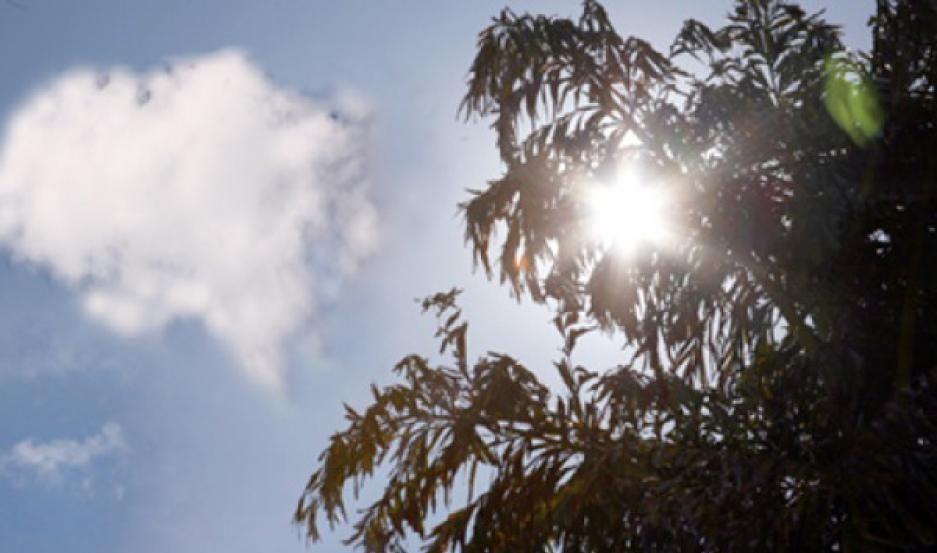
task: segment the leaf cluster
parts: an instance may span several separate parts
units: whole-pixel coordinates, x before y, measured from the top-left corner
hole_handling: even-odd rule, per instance
[[[529,368],[509,355],[491,352],[471,360],[456,290],[427,298],[422,307],[440,316],[439,341],[452,362],[434,364],[424,356],[407,356],[396,367],[402,383],[373,390],[373,403],[362,413],[348,408],[348,427],[333,436],[301,498],[295,517],[315,539],[321,516],[333,525],[345,519],[345,485],[355,489],[383,463],[391,472],[382,496],[359,514],[350,542],[378,552],[398,546],[410,531],[422,537],[429,551],[731,551],[766,550],[915,551],[937,546],[937,199],[937,5],[925,1],[878,0],[870,25],[874,44],[870,53],[849,52],[840,42],[838,27],[781,0],[738,0],[720,29],[688,20],[667,53],[617,33],[600,3],[586,0],[578,20],[503,11],[480,35],[461,113],[491,120],[505,172],[462,204],[468,243],[480,268],[508,284],[515,295],[551,306],[564,345],[555,367],[564,386],[551,391],[537,379],[543,368]],[[637,163],[673,200],[665,213],[674,228],[672,240],[621,257],[589,237],[584,191],[616,174],[622,163]],[[572,362],[578,338],[598,330],[620,337],[626,354],[620,366],[592,371]],[[449,501],[464,479],[471,491],[457,508]],[[444,510],[449,516],[429,525],[433,513]]]

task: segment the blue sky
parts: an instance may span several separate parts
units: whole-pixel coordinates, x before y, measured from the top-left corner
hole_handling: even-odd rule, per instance
[[[492,137],[485,124],[462,124],[455,116],[477,33],[505,2],[380,2],[117,0],[11,0],[0,4],[0,137],[0,434],[0,551],[46,552],[302,552],[305,546],[289,519],[298,494],[329,434],[341,425],[341,401],[362,404],[371,381],[387,382],[392,364],[405,352],[431,352],[432,321],[420,316],[412,299],[457,285],[467,288],[465,299],[475,350],[502,349],[545,368],[559,345],[542,310],[514,304],[506,290],[473,274],[454,207],[465,192],[499,173]],[[716,23],[729,2],[661,0],[654,2],[606,2],[619,30],[665,46],[687,15]],[[844,24],[848,43],[862,47],[868,43],[864,26],[872,1],[805,2],[805,6],[828,8],[830,20]],[[511,2],[513,8],[574,15],[577,2]],[[616,350],[597,341],[585,357],[608,362]],[[341,551],[342,529],[311,549]],[[305,127],[270,122],[282,111]],[[144,90],[152,97],[121,102]],[[161,108],[158,118],[140,113]]]

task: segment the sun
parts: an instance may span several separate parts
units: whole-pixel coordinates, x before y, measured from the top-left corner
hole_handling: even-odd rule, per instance
[[[663,242],[667,234],[667,227],[663,211],[667,200],[660,188],[642,178],[641,174],[634,168],[626,168],[620,172],[614,182],[607,184],[596,184],[587,191],[586,204],[588,211],[588,220],[587,224],[591,237],[605,247],[616,250],[620,253],[629,253],[640,245]]]

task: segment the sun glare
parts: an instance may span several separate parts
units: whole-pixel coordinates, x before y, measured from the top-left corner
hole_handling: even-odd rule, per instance
[[[605,185],[596,185],[588,191],[587,202],[590,219],[588,225],[593,238],[604,246],[614,249],[622,253],[628,253],[641,244],[659,242],[664,239],[667,231],[663,215],[663,209],[666,199],[659,189],[644,181],[635,169],[622,171],[615,182]]]

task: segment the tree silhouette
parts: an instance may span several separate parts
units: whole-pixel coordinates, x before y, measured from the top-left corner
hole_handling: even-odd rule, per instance
[[[461,205],[474,258],[483,270],[509,284],[514,294],[551,306],[566,346],[555,364],[565,388],[551,391],[523,363],[504,353],[470,357],[456,290],[428,297],[422,307],[439,315],[441,349],[453,359],[438,365],[412,354],[395,366],[402,382],[374,391],[373,403],[362,413],[347,407],[349,425],[331,438],[294,514],[314,540],[322,517],[332,525],[345,519],[345,486],[358,487],[382,463],[390,472],[382,495],[358,516],[349,542],[377,551],[395,548],[409,531],[422,536],[429,551],[719,551],[762,550],[916,551],[937,545],[937,159],[937,7],[932,1],[878,0],[871,22],[872,52],[851,53],[840,43],[838,28],[786,1],[738,0],[723,27],[714,29],[692,20],[685,23],[668,53],[615,32],[601,4],[586,0],[579,20],[503,12],[480,35],[461,112],[492,121],[505,171]],[[590,235],[584,192],[615,177],[623,164],[639,164],[648,183],[671,197],[664,214],[673,230],[665,242],[644,242],[625,254]],[[597,330],[620,336],[628,359],[617,367],[596,371],[572,364],[577,338]],[[471,489],[466,500],[450,505],[448,495],[464,474]],[[437,510],[448,514],[432,525],[427,521]]]

